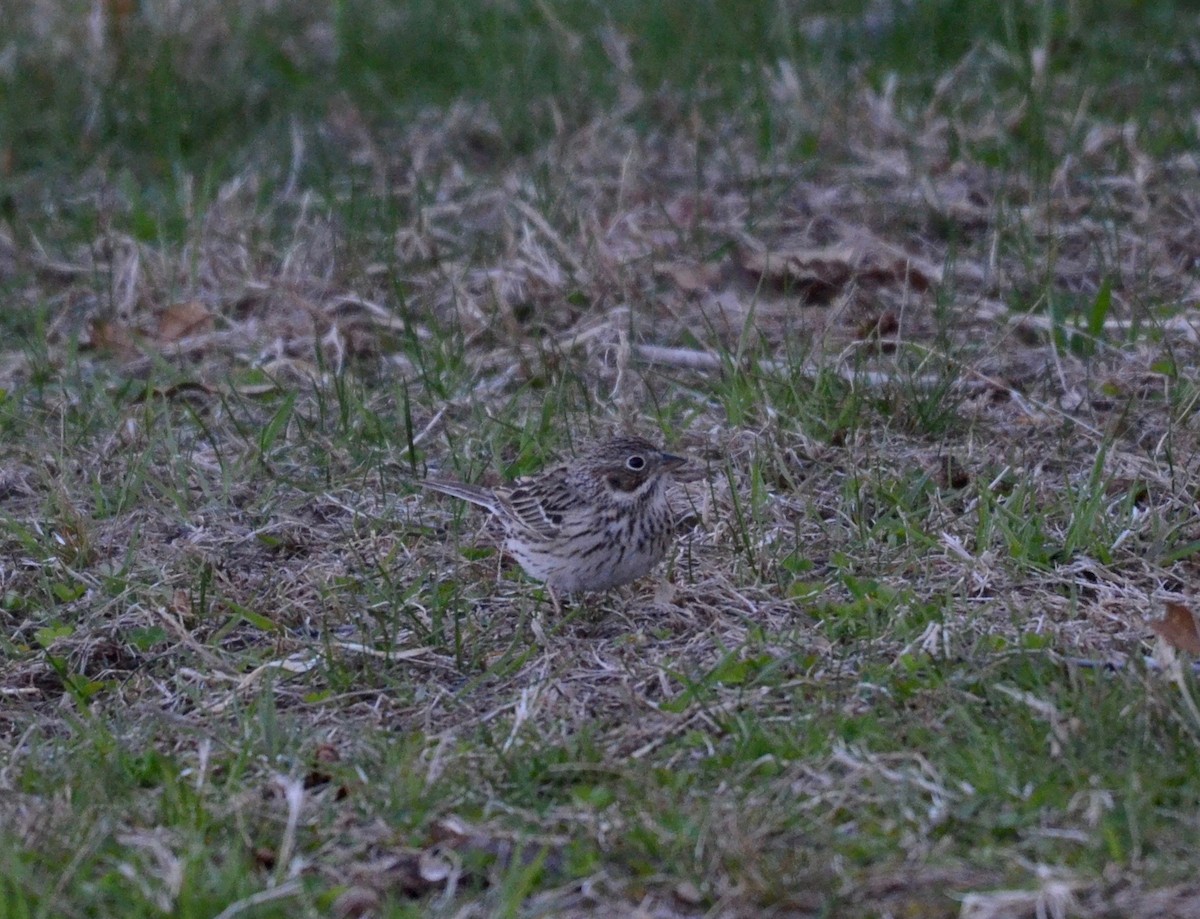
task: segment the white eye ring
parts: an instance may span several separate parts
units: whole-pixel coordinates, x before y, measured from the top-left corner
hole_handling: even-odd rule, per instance
[[[645,459],[639,455],[633,455],[628,458],[626,462],[626,467],[632,471],[640,471],[644,469],[646,465]]]

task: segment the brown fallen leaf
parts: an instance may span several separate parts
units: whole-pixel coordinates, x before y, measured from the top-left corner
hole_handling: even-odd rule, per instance
[[[767,252],[749,252],[742,255],[742,265],[748,272],[774,287],[799,292],[817,300],[827,300],[852,280],[875,286],[904,285],[922,292],[941,280],[942,271],[933,264],[872,236],[861,234],[850,240],[829,246],[784,248]]]
[[[851,280],[854,252],[844,247],[829,247],[819,249],[795,250],[788,252],[755,252],[744,255],[742,262],[746,271],[777,289],[788,289],[816,300],[828,300]]]
[[[1187,605],[1167,600],[1165,614],[1162,618],[1149,622],[1151,629],[1164,641],[1176,650],[1195,655],[1200,655],[1200,630],[1193,612]]]
[[[167,307],[157,314],[156,339],[162,343],[173,343],[187,337],[209,331],[213,325],[213,315],[202,303],[193,300],[175,304]]]
[[[133,332],[129,327],[118,321],[97,319],[88,324],[86,337],[79,344],[84,348],[90,348],[117,358],[122,361],[128,361],[137,358],[140,354],[137,340]]]

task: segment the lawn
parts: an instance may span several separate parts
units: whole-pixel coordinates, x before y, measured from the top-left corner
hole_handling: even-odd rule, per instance
[[[1200,459],[1200,14],[1186,4],[880,2],[499,0],[317,3],[16,0],[0,8],[0,917],[962,917],[1150,917],[1200,914],[1200,711],[1190,655],[1200,648],[1190,609],[1200,550],[1196,474]],[[573,456],[614,432],[636,432],[691,458],[704,477],[673,488],[679,546],[652,577],[554,609],[550,595],[501,552],[485,513],[418,487],[427,474],[493,486]]]

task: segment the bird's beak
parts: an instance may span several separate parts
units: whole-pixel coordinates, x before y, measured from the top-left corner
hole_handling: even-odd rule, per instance
[[[660,452],[660,461],[664,468],[671,470],[687,464],[687,458],[671,454],[664,452]]]

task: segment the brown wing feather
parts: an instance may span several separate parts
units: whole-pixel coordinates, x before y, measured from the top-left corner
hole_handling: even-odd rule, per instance
[[[561,532],[563,522],[571,508],[579,506],[579,498],[566,475],[566,467],[557,467],[538,477],[520,480],[503,493],[504,502],[515,521],[546,538],[555,538]]]

